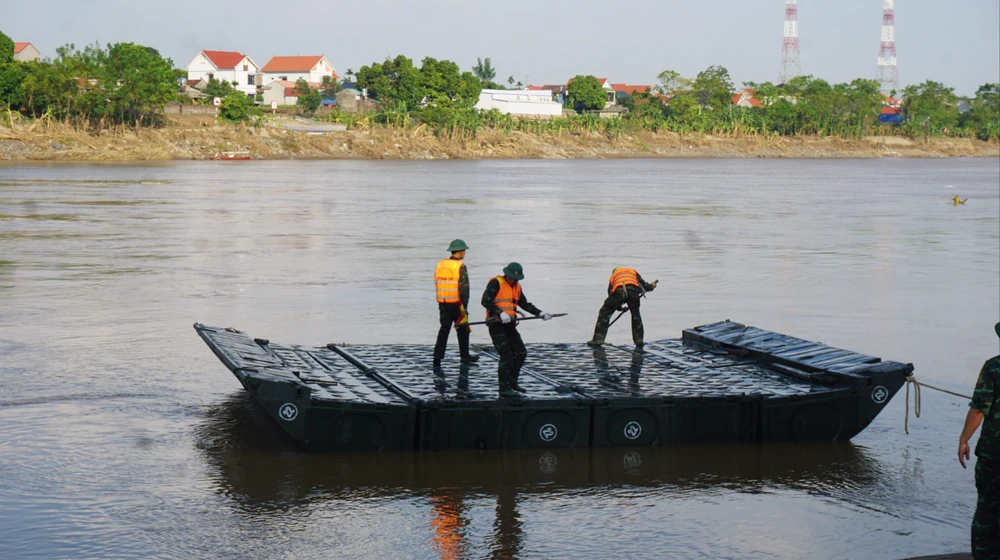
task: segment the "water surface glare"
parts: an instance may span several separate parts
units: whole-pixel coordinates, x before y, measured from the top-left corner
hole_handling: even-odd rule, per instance
[[[563,319],[521,325],[526,342],[587,341],[612,267],[628,265],[661,285],[642,305],[647,340],[679,336],[683,328],[728,319],[914,365],[918,379],[969,395],[982,362],[998,352],[992,326],[1000,316],[1000,162],[994,158],[942,160],[656,160],[406,162],[191,162],[148,165],[0,165],[0,558],[898,558],[967,550],[975,495],[973,472],[959,468],[954,450],[968,404],[961,399],[925,390],[922,416],[903,434],[903,393],[852,443],[380,454],[305,454],[296,451],[195,334],[192,322],[234,327],[281,343],[433,343],[438,319],[432,284],[433,266],[456,236],[468,242],[474,319],[484,284],[512,260],[525,265],[524,295],[545,311],[570,313]],[[619,321],[608,336],[612,343],[629,342],[628,321]],[[489,343],[485,330],[474,330],[472,343]],[[963,207],[950,204],[952,194],[969,200]]]

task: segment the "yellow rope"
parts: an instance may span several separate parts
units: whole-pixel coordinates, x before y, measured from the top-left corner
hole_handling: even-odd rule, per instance
[[[924,383],[917,381],[913,375],[906,377],[906,409],[904,423],[904,432],[908,434],[909,400],[910,384],[914,385],[914,411],[916,419],[920,417],[921,403],[920,390],[922,386],[934,390],[962,398],[971,400],[972,397],[964,395],[943,389]]]

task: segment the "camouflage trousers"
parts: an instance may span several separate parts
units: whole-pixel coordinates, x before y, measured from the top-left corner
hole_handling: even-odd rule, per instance
[[[490,336],[499,356],[498,379],[500,390],[509,390],[512,386],[517,385],[520,370],[527,356],[526,348],[515,325],[489,325]]]
[[[642,319],[640,313],[640,299],[641,293],[637,287],[628,286],[625,294],[620,288],[608,296],[600,309],[595,327],[593,341],[604,343],[614,313],[620,309],[622,305],[627,304],[631,315],[631,325],[633,342],[637,345],[643,344],[644,338],[644,331]]]
[[[440,322],[440,326],[434,351],[434,360],[436,363],[441,361],[444,357],[450,332],[461,313],[460,307],[461,303],[439,303]],[[459,346],[460,356],[464,358],[469,356],[470,327],[464,326],[457,330],[457,337]]]
[[[972,555],[975,560],[1000,560],[1000,461],[983,460],[979,458],[975,467],[975,477],[978,494],[977,505],[972,523],[971,532]]]

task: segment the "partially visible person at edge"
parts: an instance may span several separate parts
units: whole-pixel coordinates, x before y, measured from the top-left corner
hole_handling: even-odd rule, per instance
[[[978,497],[971,528],[972,555],[975,560],[1000,560],[1000,354],[986,361],[978,377],[963,430],[959,438],[958,456],[960,464],[966,469],[966,460],[970,458],[969,440],[982,423],[982,429],[975,451],[977,458],[975,469],[975,479]],[[996,334],[1000,337],[1000,322],[995,325]]]
[[[481,302],[487,311],[486,318],[490,336],[499,356],[498,374],[499,394],[506,397],[517,396],[525,390],[518,384],[519,372],[527,356],[526,348],[517,329],[517,318],[516,311],[518,307],[546,321],[552,318],[551,314],[541,311],[526,299],[519,283],[524,277],[522,266],[518,263],[512,262],[503,269],[503,275],[490,280],[483,294]]]
[[[636,347],[642,347],[644,343],[644,330],[640,310],[640,299],[645,291],[652,291],[656,288],[658,281],[651,283],[645,282],[635,269],[631,268],[620,267],[613,270],[609,280],[608,289],[608,296],[599,311],[593,337],[587,344],[597,346],[604,344],[613,313],[627,305],[631,318],[632,339]]]
[[[469,349],[470,327],[466,324],[469,320],[467,311],[470,289],[468,272],[463,260],[468,247],[462,239],[454,239],[448,248],[452,257],[439,261],[435,273],[436,296],[439,308],[440,325],[434,351],[433,366],[439,368],[444,357],[451,327],[456,326],[461,363],[470,363],[476,361],[479,357],[471,355]]]

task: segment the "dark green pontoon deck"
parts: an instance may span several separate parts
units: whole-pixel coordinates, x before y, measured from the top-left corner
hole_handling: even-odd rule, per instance
[[[498,357],[492,347],[483,347],[480,362],[467,367],[451,355],[436,376],[432,368],[432,345],[329,345],[319,348],[271,343],[234,329],[194,325],[199,335],[280,426],[303,447],[316,450],[493,449],[598,446],[633,446],[705,443],[848,440],[865,428],[900,388],[914,367],[726,321],[685,330],[682,338],[647,343],[640,351],[628,346],[591,347],[584,344],[532,344],[518,383],[527,390],[523,398],[502,398],[497,394],[496,367]]]

